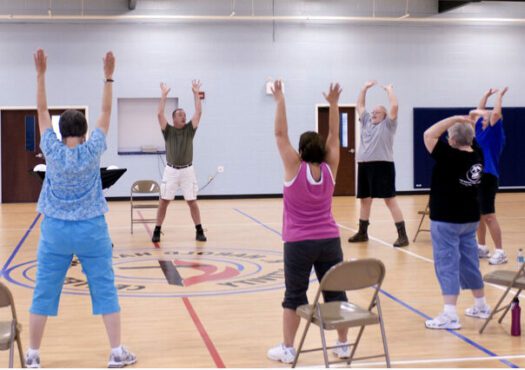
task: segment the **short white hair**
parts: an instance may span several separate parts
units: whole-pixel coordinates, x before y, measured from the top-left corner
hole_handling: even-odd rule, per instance
[[[448,129],[448,135],[450,139],[452,139],[457,146],[471,146],[475,135],[473,127],[469,123],[458,122]]]

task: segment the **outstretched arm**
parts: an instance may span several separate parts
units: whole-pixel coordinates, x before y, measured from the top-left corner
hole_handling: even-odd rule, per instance
[[[105,80],[103,90],[102,103],[101,114],[97,122],[97,127],[101,129],[106,135],[108,131],[110,124],[111,113],[112,107],[112,97],[113,75],[115,67],[115,59],[113,53],[110,51],[108,51],[103,59],[104,71]]]
[[[490,88],[490,89],[485,92],[482,97],[478,105],[477,109],[481,110],[485,110],[486,108],[487,101],[489,97],[497,92],[497,89]]]
[[[326,163],[329,165],[333,175],[336,176],[340,157],[340,139],[339,134],[340,130],[339,111],[338,103],[341,91],[340,85],[337,82],[335,85],[331,84],[328,93],[322,93],[329,104],[329,130],[326,145]]]
[[[389,118],[394,121],[397,120],[398,112],[398,101],[396,96],[393,91],[393,86],[394,85],[391,84],[387,85],[382,85],[382,87],[387,93],[390,105]]]
[[[429,128],[424,132],[424,143],[429,153],[432,153],[441,135],[457,122],[472,123],[468,116],[462,116],[458,115],[456,116],[449,117],[438,122]]]
[[[162,81],[160,85],[161,91],[161,97],[158,108],[157,115],[158,121],[163,132],[166,128],[168,122],[165,115],[165,108],[167,97],[171,89],[164,83]]]
[[[45,75],[47,67],[47,57],[42,49],[38,49],[34,56],[34,60],[37,73],[37,107],[38,119],[40,134],[42,135],[47,128],[52,128],[51,118],[48,110],[46,94],[45,79]]]
[[[298,152],[294,149],[289,140],[284,95],[283,96],[281,81],[277,80],[274,83],[272,90],[276,103],[276,109],[274,131],[276,141],[279,152],[282,159],[285,171],[285,180],[288,181],[292,179],[296,175],[300,162],[300,158]]]
[[[496,124],[502,117],[502,101],[503,97],[507,91],[509,87],[506,87],[499,91],[498,91],[495,104],[490,119],[490,125],[492,126]]]
[[[366,94],[368,90],[376,84],[377,84],[377,81],[369,81],[365,83],[365,84],[362,88],[359,94],[357,104],[357,110],[360,117],[366,109],[365,99],[366,101]]]
[[[201,84],[200,80],[193,80],[192,83],[192,91],[194,96],[195,110],[194,114],[191,121],[192,121],[192,125],[195,130],[198,126],[202,115],[202,103],[199,95]]]

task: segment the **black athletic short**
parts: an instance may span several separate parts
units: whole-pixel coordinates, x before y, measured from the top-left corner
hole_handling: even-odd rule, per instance
[[[284,242],[284,249],[285,284],[286,288],[282,307],[294,310],[299,306],[304,304],[308,304],[307,291],[313,265],[319,282],[322,278],[331,267],[343,260],[340,238],[329,238],[331,239],[314,240],[310,240],[295,242]],[[323,293],[324,302],[337,301],[348,301],[345,292],[336,292],[328,291]]]
[[[491,174],[483,173],[480,184],[478,190],[478,198],[480,206],[480,210],[482,215],[490,214],[495,213],[495,200],[499,185],[499,181],[497,177]]]
[[[396,196],[395,181],[395,167],[394,162],[380,161],[376,161],[372,162],[358,162],[358,181],[357,198],[390,198]]]

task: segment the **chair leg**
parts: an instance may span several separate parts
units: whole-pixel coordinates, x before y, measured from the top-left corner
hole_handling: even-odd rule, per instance
[[[350,365],[355,355],[356,350],[361,338],[363,332],[365,328],[365,326],[361,326],[358,334],[355,341],[354,345],[352,346],[352,350],[348,359],[347,364],[348,365]]]
[[[305,339],[311,323],[311,319],[309,320],[308,320],[304,329],[294,360],[293,365],[292,363],[292,368],[295,368],[298,361],[299,356],[301,351],[304,344]]]
[[[386,362],[386,367],[389,368],[391,367],[390,358],[388,348],[386,335],[382,313],[379,297],[376,298],[376,299],[378,315],[379,317],[379,321],[382,338],[385,356]]]
[[[509,303],[506,308],[504,312],[501,316],[498,322],[500,325],[502,321],[510,309],[511,308],[511,304]],[[514,296],[512,300],[517,297],[518,297],[522,290],[520,288]]]
[[[482,334],[488,324],[493,318],[494,314],[497,312],[501,305],[511,288],[512,287],[508,287],[505,292],[500,298],[497,304],[491,312],[489,316],[485,321],[485,322],[478,333]]]
[[[16,321],[13,320],[11,326],[10,340],[9,357],[9,368],[13,368],[14,358],[14,344],[16,337],[17,332]]]
[[[413,242],[416,242],[417,237],[420,232],[423,221],[424,221],[425,216],[424,213],[421,219],[415,235],[413,239]]]
[[[20,334],[18,331],[16,339],[20,358],[21,368],[25,368],[25,364],[24,357],[21,340],[20,335]]]
[[[131,227],[131,234],[133,234],[133,208],[131,208],[131,217],[130,221]]]
[[[323,355],[326,369],[327,368],[329,368],[329,364],[328,357],[326,341],[324,330],[324,324],[319,305],[317,305],[317,311],[319,316],[320,324],[319,322],[320,334],[322,343]]]

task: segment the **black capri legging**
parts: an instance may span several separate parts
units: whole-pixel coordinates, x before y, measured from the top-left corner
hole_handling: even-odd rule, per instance
[[[299,305],[308,304],[307,291],[312,267],[314,267],[319,282],[330,268],[343,260],[340,238],[329,238],[331,239],[309,240],[294,242],[284,242],[284,249],[285,284],[286,288],[284,299],[281,307],[295,310]],[[325,302],[336,301],[347,301],[346,292],[341,292],[323,291],[323,297]]]

